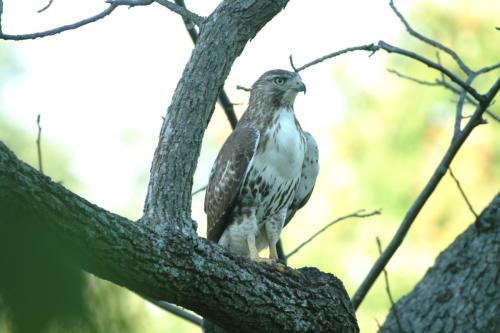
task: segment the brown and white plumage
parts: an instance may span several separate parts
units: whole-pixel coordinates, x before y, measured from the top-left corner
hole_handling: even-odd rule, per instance
[[[235,129],[225,142],[219,153],[212,169],[205,199],[205,211],[207,215],[207,238],[224,246],[234,253],[242,255],[248,255],[253,259],[258,259],[258,252],[269,245],[271,259],[277,259],[276,245],[283,227],[308,200],[312,192],[319,169],[317,144],[311,135],[303,132],[294,114],[293,105],[297,93],[306,89],[297,73],[281,70],[272,70],[263,74],[252,86],[249,105]]]

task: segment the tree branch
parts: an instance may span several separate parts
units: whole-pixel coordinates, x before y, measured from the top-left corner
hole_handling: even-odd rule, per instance
[[[68,263],[150,298],[166,300],[192,310],[230,331],[247,332],[359,332],[353,310],[347,294],[340,281],[332,275],[309,268],[280,272],[273,266],[251,262],[248,258],[234,256],[216,244],[172,229],[169,233],[163,234],[147,225],[132,222],[124,218],[106,211],[84,200],[17,159],[0,141],[0,209],[1,217],[0,230],[4,232],[6,225],[16,223],[24,225],[33,231],[42,230],[53,237],[52,246],[56,246],[59,252],[66,252],[71,259]]]
[[[476,219],[478,218],[478,214],[475,211],[471,203],[461,185],[460,182],[454,174],[450,166],[448,169],[450,175],[456,184],[461,194],[469,209]]]
[[[425,204],[445,174],[457,152],[475,127],[481,123],[482,116],[500,89],[500,77],[486,94],[461,132],[451,143],[443,157],[429,180],[422,191],[409,209],[394,236],[383,253],[377,260],[356,292],[352,299],[354,307],[357,309],[371,287],[402,242],[421,209]]]
[[[156,2],[182,17],[185,19],[189,20],[199,26],[202,24],[205,18],[188,10],[184,7],[166,0],[106,0],[106,2],[111,4],[118,5],[131,6],[129,7],[138,6],[146,6]]]
[[[44,174],[43,170],[42,159],[41,140],[41,133],[42,129],[40,123],[40,114],[38,114],[37,119],[37,125],[38,129],[36,142],[37,148],[38,164],[38,168],[41,174]]]
[[[304,65],[297,68],[296,71],[299,72],[307,68],[317,64],[326,60],[349,52],[361,50],[371,52],[372,54],[376,52],[379,48],[378,46],[372,43],[373,44],[367,44],[359,46],[351,47],[347,48],[337,51],[331,53],[314,60],[309,62]]]
[[[48,9],[51,6],[53,2],[53,0],[49,0],[47,4],[44,7],[37,11],[37,13],[41,13]]]
[[[475,222],[464,232],[444,251],[437,258],[432,268],[428,270],[424,277],[409,294],[401,298],[396,304],[400,324],[405,331],[410,332],[497,332],[500,327],[500,273],[500,262],[499,258],[500,240],[500,194],[497,194]],[[400,333],[393,308],[386,319],[380,332],[385,333]]]
[[[368,213],[364,213],[364,208],[353,213],[337,218],[329,223],[314,234],[289,253],[286,257],[287,260],[315,238],[326,230],[333,225],[343,220],[354,217],[359,218],[364,218],[372,216],[381,214],[381,210],[376,210]]]
[[[4,34],[0,29],[0,39],[7,40],[16,40],[14,41],[34,39],[55,35],[69,30],[73,30],[88,24],[99,20],[109,15],[118,5],[110,5],[107,9],[96,15],[82,20],[72,24],[66,25],[46,31],[28,34],[18,35],[14,35]],[[0,26],[1,24],[1,17],[2,11],[1,9],[2,5],[0,2]]]
[[[456,52],[440,43],[425,36],[415,31],[409,24],[403,15],[399,11],[394,4],[393,0],[390,0],[389,4],[391,8],[403,24],[410,35],[422,41],[427,44],[443,51],[449,55],[453,58],[460,68],[465,74],[469,75],[473,72],[461,59]]]
[[[418,61],[426,65],[431,68],[435,69],[442,73],[452,81],[459,85],[462,88],[470,94],[480,103],[484,98],[484,96],[480,95],[475,89],[468,85],[462,80],[457,76],[449,70],[441,65],[430,60],[414,52],[399,48],[391,45],[383,41],[379,41],[377,46],[389,53],[393,53],[400,54]]]
[[[203,319],[199,317],[181,309],[180,309],[174,305],[164,301],[158,301],[151,298],[140,295],[138,296],[140,296],[146,300],[160,308],[177,316],[195,325],[200,326],[202,325]]]
[[[385,286],[388,297],[390,302],[391,308],[391,310],[394,314],[398,329],[398,333],[405,333],[405,332],[402,328],[402,326],[399,319],[399,315],[397,309],[396,310],[394,299],[391,292],[389,280],[387,270],[384,268],[383,270]],[[376,240],[377,246],[379,254],[380,256],[382,253],[382,247],[381,242],[379,237],[377,235]],[[378,324],[379,329],[381,328],[380,324]]]

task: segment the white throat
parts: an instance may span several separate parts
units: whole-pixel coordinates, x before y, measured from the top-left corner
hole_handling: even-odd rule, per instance
[[[277,111],[273,120],[272,126],[266,131],[265,135],[269,137],[266,147],[256,162],[271,169],[270,171],[276,175],[285,178],[292,179],[300,176],[302,166],[304,157],[305,147],[304,141],[302,133],[298,127],[292,108],[284,108],[281,110]]]

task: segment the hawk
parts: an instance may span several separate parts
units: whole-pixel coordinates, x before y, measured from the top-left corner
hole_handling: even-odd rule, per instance
[[[269,246],[269,261],[273,261],[278,259],[276,247],[282,229],[291,219],[297,210],[304,206],[312,192],[319,169],[317,144],[311,134],[303,131],[295,116],[293,105],[298,92],[306,92],[306,87],[297,73],[283,70],[272,70],[265,73],[252,85],[248,107],[232,133],[224,143],[211,170],[204,206],[207,217],[207,238],[227,248],[230,252],[240,255],[248,256],[253,260],[268,261],[258,256],[259,251]]]

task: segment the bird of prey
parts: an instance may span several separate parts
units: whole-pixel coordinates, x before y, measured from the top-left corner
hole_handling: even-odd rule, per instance
[[[252,85],[248,107],[235,129],[223,145],[212,168],[205,199],[205,211],[207,215],[207,239],[218,243],[234,254],[249,256],[252,260],[272,262],[278,259],[276,247],[282,229],[308,200],[312,192],[319,169],[317,144],[311,134],[303,131],[294,114],[294,101],[299,92],[306,92],[306,87],[297,73],[283,70],[272,70],[265,73]],[[269,246],[269,259],[259,257],[257,252]]]

